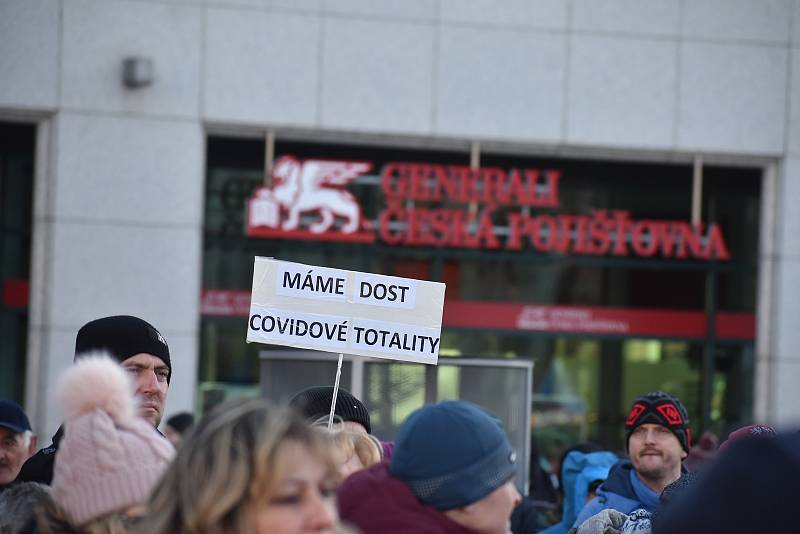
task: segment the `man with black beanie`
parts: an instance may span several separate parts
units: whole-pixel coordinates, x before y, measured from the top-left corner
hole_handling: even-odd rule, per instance
[[[342,429],[352,432],[372,434],[372,431],[369,412],[365,405],[356,397],[346,390],[339,388],[334,411],[336,422]],[[333,398],[333,386],[314,386],[297,393],[288,404],[310,422],[315,423],[326,421],[330,414],[330,410]],[[387,460],[391,458],[394,446],[393,442],[381,441],[382,460]]]
[[[161,333],[149,323],[137,317],[122,315],[101,318],[87,323],[77,333],[74,360],[93,354],[104,353],[120,363],[131,375],[139,401],[138,414],[157,429],[163,415],[171,374],[171,363],[168,345]],[[50,446],[39,451],[24,464],[16,481],[31,481],[50,484],[52,480],[54,458],[63,434],[63,425],[57,431]]]
[[[596,497],[586,504],[579,514],[573,526],[578,527],[588,518],[606,509],[614,509],[626,515],[641,508],[653,514],[659,506],[659,496],[666,486],[678,479],[684,469],[682,462],[688,455],[691,444],[691,434],[688,424],[688,413],[678,398],[661,391],[655,391],[639,397],[634,401],[626,421],[625,432],[629,459],[622,460],[613,466],[606,480],[597,490]]]
[[[289,405],[300,412],[305,419],[314,422],[329,417],[333,396],[333,386],[317,386],[308,388],[298,393],[290,400]],[[350,431],[371,433],[370,415],[364,404],[357,398],[346,390],[339,387],[334,413],[343,428]]]

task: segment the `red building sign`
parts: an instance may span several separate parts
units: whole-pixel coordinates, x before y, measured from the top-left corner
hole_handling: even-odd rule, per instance
[[[729,260],[730,254],[718,224],[694,224],[678,220],[633,219],[627,210],[594,210],[589,213],[571,214],[560,212],[559,184],[564,177],[559,169],[504,169],[497,167],[472,168],[467,166],[401,162],[389,162],[380,171],[381,191],[385,205],[375,221],[365,220],[358,199],[344,186],[373,169],[372,163],[363,161],[299,160],[291,156],[283,156],[277,160],[272,173],[272,187],[257,189],[248,203],[247,235],[255,237],[361,242],[381,242],[401,246],[431,246],[516,251],[532,248],[540,252],[573,255],[657,257],[676,259]]]

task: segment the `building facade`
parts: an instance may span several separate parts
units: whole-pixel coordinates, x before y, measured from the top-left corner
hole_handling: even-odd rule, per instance
[[[56,377],[71,363],[76,330],[88,319],[126,312],[151,320],[169,340],[175,368],[167,412],[202,407],[227,395],[257,391],[258,348],[245,346],[242,312],[255,255],[443,281],[448,285],[442,344],[443,357],[524,358],[534,361],[534,425],[570,439],[590,437],[614,442],[626,402],[643,389],[667,388],[686,398],[696,429],[725,430],[755,420],[788,426],[800,420],[796,383],[800,378],[797,289],[800,284],[800,215],[792,204],[800,195],[800,59],[800,5],[794,0],[665,2],[655,5],[618,1],[499,2],[432,0],[405,2],[311,1],[7,0],[0,5],[0,141],[3,271],[1,395],[21,399],[40,433],[52,432],[61,417],[50,398]],[[277,164],[317,160],[369,163],[369,169],[339,188],[358,204],[358,239],[343,238],[353,214],[333,212],[332,225],[315,233],[322,211],[303,210],[296,227],[284,226],[292,205],[265,202],[276,193]],[[261,198],[260,219],[247,209]],[[409,379],[399,371],[389,386]]]

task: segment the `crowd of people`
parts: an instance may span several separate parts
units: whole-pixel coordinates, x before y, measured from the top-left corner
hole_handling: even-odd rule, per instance
[[[800,435],[779,435],[768,425],[751,425],[733,432],[718,448],[715,436],[705,435],[693,445],[687,412],[680,399],[663,391],[645,393],[633,402],[624,425],[625,449],[621,456],[594,443],[578,443],[563,452],[555,474],[557,493],[546,514],[540,503],[520,493],[518,458],[499,420],[479,406],[465,401],[447,401],[423,406],[407,417],[390,443],[372,435],[369,411],[362,401],[343,389],[335,397],[332,386],[314,387],[298,392],[286,407],[272,406],[259,398],[222,402],[196,421],[189,413],[176,414],[161,425],[172,375],[169,347],[161,333],[146,321],[127,315],[94,320],[78,330],[73,365],[60,378],[54,399],[65,418],[49,446],[38,450],[37,438],[23,409],[12,401],[0,400],[0,533],[166,534],[171,533],[279,534],[312,533],[461,534],[604,533],[794,532],[793,483],[800,470]],[[336,425],[327,424],[332,403]]]

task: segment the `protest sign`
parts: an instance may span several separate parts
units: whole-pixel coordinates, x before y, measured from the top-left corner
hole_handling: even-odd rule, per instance
[[[250,312],[248,321],[247,342],[257,342],[437,365],[440,344],[441,324],[445,285],[440,283],[299,264],[267,258],[257,257],[255,261]]]

